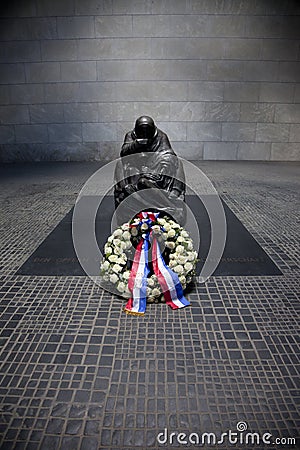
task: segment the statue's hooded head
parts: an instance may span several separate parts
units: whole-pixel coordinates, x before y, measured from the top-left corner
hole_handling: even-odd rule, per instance
[[[157,133],[157,129],[155,125],[154,121],[151,117],[147,116],[141,116],[136,120],[135,125],[134,132],[137,138],[140,139],[153,139]]]

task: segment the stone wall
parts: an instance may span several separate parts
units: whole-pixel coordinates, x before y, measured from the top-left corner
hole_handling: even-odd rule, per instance
[[[7,7],[1,7],[0,40],[0,161],[33,160],[108,160],[118,156],[125,131],[132,127],[137,116],[144,114],[152,115],[160,128],[167,132],[177,153],[187,159],[264,160],[300,160],[300,120],[300,65],[299,61],[300,5],[298,1],[287,0],[44,0],[7,2]]]

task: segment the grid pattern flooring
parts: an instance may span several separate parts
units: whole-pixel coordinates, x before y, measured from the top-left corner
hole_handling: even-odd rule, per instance
[[[1,183],[0,318],[1,323],[0,410],[1,449],[71,450],[200,447],[194,443],[180,444],[176,437],[179,433],[215,433],[217,437],[228,430],[237,431],[237,422],[247,423],[247,432],[272,434],[271,445],[260,442],[236,444],[225,441],[219,448],[296,448],[299,442],[287,444],[287,438],[298,438],[300,427],[298,404],[299,396],[299,243],[299,163],[206,162],[196,163],[212,181],[228,205],[283,272],[283,276],[247,277],[211,277],[206,283],[196,285],[189,297],[193,306],[180,311],[169,310],[165,304],[150,304],[144,318],[127,316],[122,312],[123,301],[103,291],[87,277],[59,277],[15,276],[16,271],[59,222],[74,203],[83,184],[100,166],[96,163],[46,163],[7,165],[0,166]],[[156,436],[167,428],[168,443],[159,443]],[[202,448],[213,448],[212,444],[206,443]],[[283,439],[281,446],[276,438]]]

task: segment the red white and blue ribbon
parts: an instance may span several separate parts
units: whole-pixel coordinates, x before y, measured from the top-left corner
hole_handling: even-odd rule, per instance
[[[179,309],[190,305],[189,301],[184,297],[183,292],[182,286],[179,280],[178,275],[167,266],[164,260],[160,250],[158,242],[154,237],[152,245],[152,258],[153,270],[158,279],[159,283],[161,287],[167,304],[173,309]]]
[[[149,232],[147,237],[145,235],[145,239],[141,239],[136,249],[135,255],[128,282],[128,287],[132,294],[132,297],[128,301],[125,307],[125,312],[135,315],[144,315],[146,308],[146,302],[147,294],[146,296],[147,284],[147,277],[150,271],[149,266],[148,260],[149,240]]]
[[[132,295],[125,306],[124,311],[129,314],[136,315],[142,315],[146,312],[147,286],[147,280],[150,270],[149,266],[148,255],[150,244],[150,234],[152,238],[152,262],[153,270],[158,280],[167,304],[173,309],[179,309],[190,305],[189,301],[184,297],[182,287],[177,274],[167,266],[162,256],[158,241],[153,233],[150,230],[145,233],[137,246],[131,271],[128,283],[128,287]],[[146,222],[149,226],[157,217],[159,213],[148,213],[144,212],[139,214],[140,223],[139,225]]]

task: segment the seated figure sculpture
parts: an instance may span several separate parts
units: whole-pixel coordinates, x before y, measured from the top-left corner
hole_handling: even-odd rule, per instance
[[[148,116],[141,116],[136,120],[134,129],[126,133],[120,156],[115,169],[114,191],[115,205],[116,209],[126,198],[126,214],[118,218],[118,222],[127,219],[130,214],[135,215],[138,211],[147,210],[152,207],[170,215],[178,221],[183,222],[185,215],[184,205],[185,193],[185,177],[182,163],[177,157],[171,146],[169,139],[166,133],[156,127],[153,119]],[[151,199],[155,204],[149,206],[149,191],[148,194],[148,199],[146,194],[148,189],[155,189],[154,194]]]

